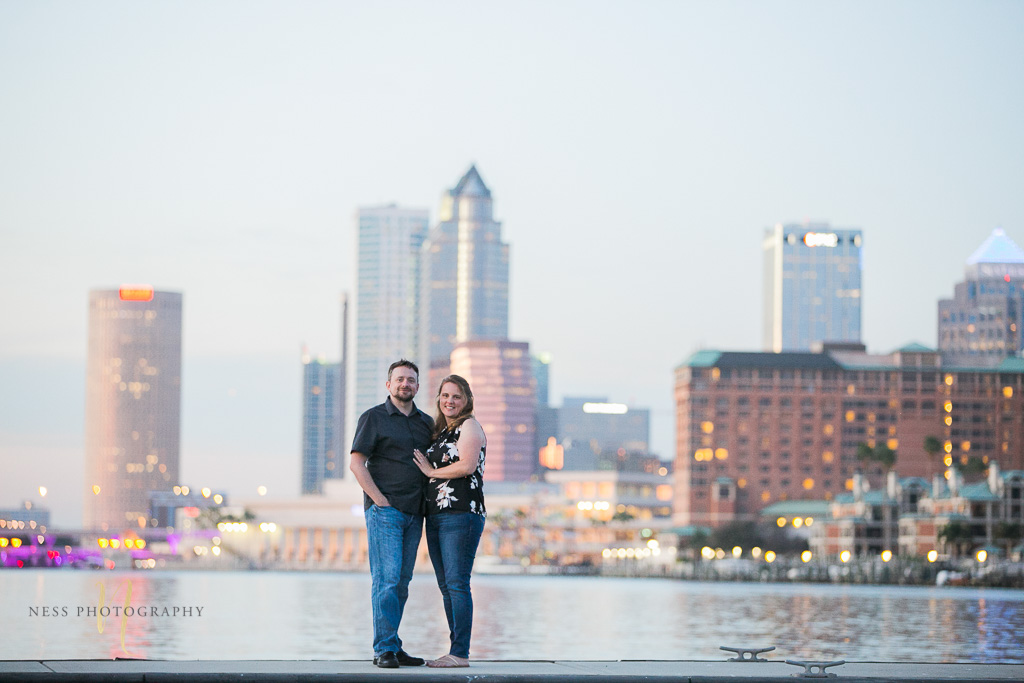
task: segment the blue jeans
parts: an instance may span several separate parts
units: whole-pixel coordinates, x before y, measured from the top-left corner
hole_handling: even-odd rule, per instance
[[[476,513],[451,511],[428,515],[426,519],[426,534],[429,553],[442,596],[450,633],[451,644],[449,654],[468,659],[472,627],[473,607],[470,585],[470,578],[476,552],[484,526],[484,518]]]
[[[365,511],[372,589],[372,605],[374,636],[373,647],[375,657],[387,652],[399,652],[402,648],[402,642],[398,635],[398,630],[408,596],[408,586],[412,576],[423,527],[423,516],[404,513],[392,507],[381,507],[373,505]]]

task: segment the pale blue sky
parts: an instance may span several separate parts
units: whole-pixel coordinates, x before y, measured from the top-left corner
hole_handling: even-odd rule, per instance
[[[278,495],[298,493],[300,345],[335,356],[338,343],[337,296],[353,287],[355,207],[393,201],[436,211],[440,197],[474,161],[494,193],[496,215],[511,246],[511,335],[551,354],[553,395],[600,395],[652,409],[652,444],[662,457],[674,456],[672,368],[697,348],[756,349],[760,346],[761,230],[777,222],[815,220],[864,229],[864,340],[872,350],[887,351],[912,339],[934,345],[936,299],[950,295],[967,256],[998,226],[1024,245],[1024,4],[1017,2],[562,2],[440,3],[270,2],[8,2],[0,5],[0,320],[0,507],[17,503],[45,483],[58,522],[77,523],[80,516],[87,290],[144,281],[185,294],[182,471],[187,484],[223,488],[240,498],[267,481]]]

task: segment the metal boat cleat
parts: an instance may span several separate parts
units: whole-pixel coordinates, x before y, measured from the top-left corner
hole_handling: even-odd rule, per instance
[[[759,654],[775,650],[775,646],[763,648],[739,648],[720,646],[720,649],[736,653],[738,656],[733,658],[729,658],[728,661],[735,662],[765,662],[770,660],[758,657]]]

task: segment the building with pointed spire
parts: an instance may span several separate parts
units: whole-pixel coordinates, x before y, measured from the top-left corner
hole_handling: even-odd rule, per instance
[[[436,374],[443,374],[450,361],[451,350],[459,343],[477,340],[503,340],[508,338],[508,305],[509,247],[501,240],[501,224],[493,219],[492,195],[474,164],[442,199],[438,223],[431,230],[423,245],[420,315],[420,361],[428,367],[441,369]],[[436,387],[426,387],[432,392]]]
[[[1001,228],[996,228],[978,249],[967,259],[964,280],[955,285],[953,298],[938,301],[938,346],[946,364],[990,367],[998,365],[1004,358],[1021,355],[1024,348],[1024,258],[1024,252]]]

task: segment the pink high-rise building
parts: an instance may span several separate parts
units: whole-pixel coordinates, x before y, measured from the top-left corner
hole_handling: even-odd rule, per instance
[[[476,416],[487,436],[487,448],[485,480],[498,481],[527,481],[535,472],[537,459],[534,450],[535,416],[533,377],[528,343],[503,340],[481,340],[459,343],[451,353],[451,373],[465,377],[473,390]]]
[[[123,287],[119,290],[90,291],[86,397],[86,485],[84,515],[85,527],[113,531],[151,526],[156,524],[149,512],[149,492],[170,489],[178,482],[179,470],[182,338],[182,294],[170,292],[155,292],[151,287]]]

